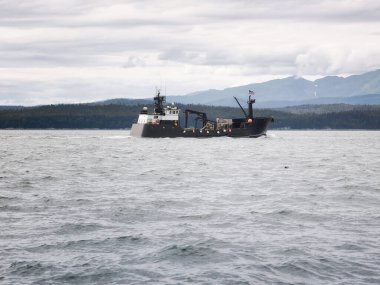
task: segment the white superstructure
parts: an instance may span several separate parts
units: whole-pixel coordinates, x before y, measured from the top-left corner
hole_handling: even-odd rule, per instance
[[[148,114],[148,108],[144,107],[139,115],[137,123],[140,124],[158,124],[162,121],[171,121],[178,122],[179,120],[179,115],[180,109],[173,105],[172,106],[168,106],[164,108],[163,113],[158,113]]]

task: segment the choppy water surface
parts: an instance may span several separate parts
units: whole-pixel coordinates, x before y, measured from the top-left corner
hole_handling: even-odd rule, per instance
[[[210,139],[139,139],[130,137],[128,131],[0,131],[0,283],[7,284],[226,284],[380,284],[380,132],[342,131],[272,131],[267,138],[251,139],[214,138]]]

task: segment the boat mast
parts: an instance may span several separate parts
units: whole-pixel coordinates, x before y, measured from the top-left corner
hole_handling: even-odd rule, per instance
[[[157,94],[154,98],[154,106],[155,104],[154,110],[155,114],[165,115],[164,114],[164,112],[163,103],[166,102],[166,97],[164,96],[160,96],[160,91],[158,88],[157,93]]]
[[[253,119],[253,108],[252,106],[254,102],[255,104],[255,99],[251,99],[251,96],[254,95],[254,92],[250,90],[249,91],[249,98],[247,103],[248,105],[248,114],[249,112],[247,119]]]

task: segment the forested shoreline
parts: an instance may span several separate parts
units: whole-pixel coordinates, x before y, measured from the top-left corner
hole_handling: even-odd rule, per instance
[[[51,105],[31,107],[21,107],[5,109],[0,109],[0,129],[121,129],[130,128],[133,122],[135,122],[143,105],[105,105],[73,104],[71,105]],[[351,106],[351,108],[332,108],[326,105],[326,112],[321,112],[321,106],[318,112],[294,112],[281,110],[267,109],[258,109],[254,110],[255,116],[272,116],[276,122],[270,125],[270,129],[355,129],[380,130],[380,106],[375,105],[361,106]],[[207,106],[201,105],[179,105],[178,107],[183,110],[189,108],[207,113],[209,119],[214,121],[216,117],[223,118],[243,117],[240,108]],[[153,106],[147,106],[152,110]],[[183,123],[183,114],[181,114]]]

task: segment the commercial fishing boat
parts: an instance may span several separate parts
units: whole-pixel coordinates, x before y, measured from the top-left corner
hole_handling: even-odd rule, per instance
[[[253,105],[256,100],[251,98],[254,92],[249,89],[249,98],[247,102],[248,106],[248,114],[240,104],[236,97],[234,97],[245,116],[242,118],[216,118],[216,121],[209,120],[206,113],[188,109],[184,110],[185,116],[185,125],[183,128],[180,123],[180,110],[174,104],[163,107],[167,97],[159,95],[161,91],[157,90],[157,94],[154,98],[154,108],[153,113],[149,113],[147,107],[143,107],[139,115],[137,123],[132,124],[131,135],[137,137],[144,137],[155,138],[170,137],[168,138],[183,137],[204,138],[225,136],[232,137],[252,137],[254,138],[266,135],[268,124],[275,120],[271,117],[253,117]],[[189,116],[195,116],[195,127],[188,127]],[[198,121],[201,121],[202,127],[196,127]]]

